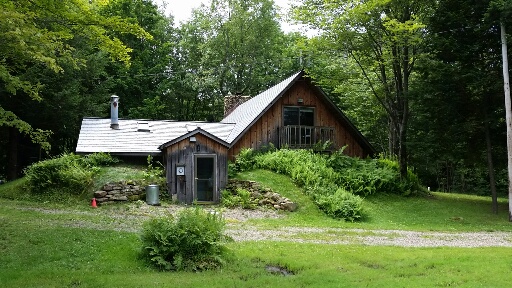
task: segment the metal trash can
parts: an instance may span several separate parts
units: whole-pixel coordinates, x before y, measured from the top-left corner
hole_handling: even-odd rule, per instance
[[[147,186],[146,187],[146,203],[149,205],[160,205],[159,198],[159,185],[152,184]]]

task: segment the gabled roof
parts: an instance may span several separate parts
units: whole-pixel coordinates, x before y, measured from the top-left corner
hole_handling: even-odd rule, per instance
[[[227,138],[235,124],[211,123],[188,121],[156,121],[119,119],[119,129],[110,129],[110,119],[90,118],[84,118],[82,124],[76,150],[76,153],[83,153],[106,152],[121,155],[155,155],[161,153],[160,146],[165,143],[177,139],[195,131],[200,132],[208,137],[212,137],[218,141]],[[143,128],[149,128],[149,132],[145,132],[139,131],[139,123],[148,123]]]
[[[119,119],[119,129],[110,129],[110,119],[90,118],[84,118],[82,124],[76,150],[77,153],[83,153],[106,152],[121,155],[137,155],[160,154],[162,149],[198,133],[210,138],[229,148],[238,141],[265,112],[273,106],[286,91],[296,82],[304,78],[304,71],[300,71],[250,99],[236,108],[219,123],[212,123],[189,121],[163,121],[133,120]],[[316,91],[321,101],[325,102],[339,117],[363,148],[372,154],[376,152],[373,147],[344,114],[327,96],[322,89],[310,83],[309,78],[307,82]],[[139,129],[139,123],[145,123],[144,130],[149,128],[149,132],[144,132]]]
[[[229,143],[228,143],[216,136],[204,130],[199,127],[196,128],[196,129],[192,131],[170,141],[159,146],[159,149],[163,149],[176,143],[192,136],[199,134],[203,135],[209,138],[214,140],[219,143],[228,148],[230,147]]]
[[[222,120],[221,123],[235,123],[235,126],[226,140],[227,143],[233,144],[278,100],[282,94],[286,92],[291,86],[294,83],[304,75],[304,71],[300,71],[250,99],[239,106]]]
[[[304,70],[302,70],[263,92],[250,99],[239,106],[222,120],[221,123],[235,123],[234,127],[226,140],[226,141],[232,145],[241,138],[262,115],[275,104],[284,93],[296,82],[306,76]],[[308,81],[322,101],[325,101],[328,106],[339,116],[341,121],[345,124],[347,129],[353,134],[362,147],[372,154],[375,154],[375,149],[345,115],[330,99],[320,87],[312,84]]]

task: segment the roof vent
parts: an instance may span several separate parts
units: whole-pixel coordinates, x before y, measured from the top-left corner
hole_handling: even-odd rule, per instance
[[[150,132],[150,130],[149,123],[147,122],[137,122],[138,127],[137,130],[139,132]]]

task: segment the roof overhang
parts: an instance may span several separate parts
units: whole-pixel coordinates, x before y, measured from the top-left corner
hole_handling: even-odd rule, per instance
[[[200,134],[211,139],[224,146],[227,148],[230,148],[230,144],[223,140],[204,130],[199,127],[196,128],[196,129],[185,134],[177,138],[163,144],[158,147],[161,151],[162,150],[179,142],[195,135]]]

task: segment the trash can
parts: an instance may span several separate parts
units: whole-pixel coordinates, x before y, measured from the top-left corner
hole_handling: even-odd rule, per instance
[[[149,205],[160,205],[159,198],[159,185],[152,184],[147,186],[146,187],[146,203]]]

